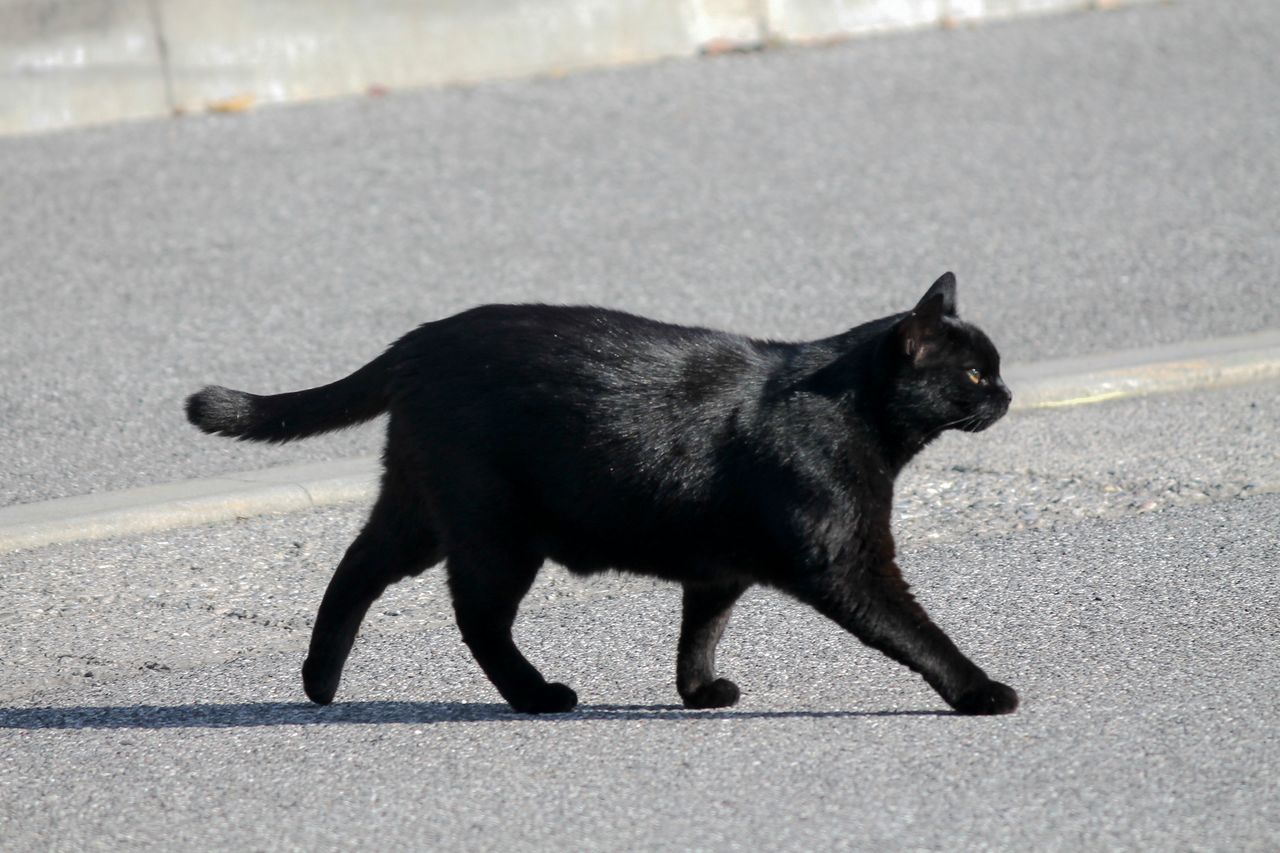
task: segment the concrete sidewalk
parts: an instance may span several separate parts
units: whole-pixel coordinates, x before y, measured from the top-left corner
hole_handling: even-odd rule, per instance
[[[336,0],[218,0],[128,0],[106,4],[89,0],[0,0],[0,133],[33,132],[80,125],[203,111],[239,111],[259,104],[543,74],[785,44],[819,42],[905,28],[955,25],[1032,13],[1108,8],[1144,0],[432,0],[391,0],[354,4]]]

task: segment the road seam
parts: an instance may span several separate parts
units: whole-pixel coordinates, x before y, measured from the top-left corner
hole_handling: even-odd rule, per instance
[[[160,485],[11,506],[0,510],[0,554],[31,548],[244,519],[260,515],[367,501],[375,492],[378,470],[376,456],[293,465]],[[1280,378],[1280,330],[1114,353],[1069,358],[1007,368],[1003,373],[1015,395],[1013,411],[1050,410],[1143,395],[1214,388]]]

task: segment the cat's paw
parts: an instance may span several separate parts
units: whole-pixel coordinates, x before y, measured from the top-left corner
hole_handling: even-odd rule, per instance
[[[964,692],[952,703],[955,710],[961,714],[980,715],[994,715],[1012,713],[1018,706],[1018,695],[1010,686],[989,679],[987,682]]]
[[[323,667],[313,664],[312,658],[308,658],[304,663],[302,670],[304,691],[310,700],[319,705],[328,705],[333,701],[340,682],[341,672],[328,672]]]
[[[728,707],[736,704],[740,696],[740,691],[736,684],[728,679],[718,678],[713,681],[703,685],[687,694],[682,694],[683,703],[686,708],[693,709],[706,709]]]
[[[531,714],[554,713],[562,713],[572,711],[578,702],[576,691],[561,683],[548,683],[524,696],[509,700],[509,704],[518,712]]]

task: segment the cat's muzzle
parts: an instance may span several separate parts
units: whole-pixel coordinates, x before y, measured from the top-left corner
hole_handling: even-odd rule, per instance
[[[980,432],[988,428],[1003,417],[1008,411],[1012,398],[1012,394],[1002,380],[996,378],[993,396],[984,401],[972,418],[960,425],[961,429],[968,432]]]

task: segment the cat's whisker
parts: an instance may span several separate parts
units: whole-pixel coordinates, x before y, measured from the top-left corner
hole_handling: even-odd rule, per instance
[[[962,428],[976,422],[979,416],[975,413],[973,413],[957,419],[943,424],[932,431],[929,435],[930,439],[937,436],[943,431],[954,426]]]

